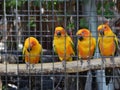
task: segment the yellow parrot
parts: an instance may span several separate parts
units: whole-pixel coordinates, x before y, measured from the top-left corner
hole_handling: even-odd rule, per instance
[[[98,26],[98,35],[99,33],[98,41],[98,45],[101,56],[106,57],[110,57],[111,61],[114,63],[113,57],[115,56],[118,46],[118,39],[114,33],[112,31],[108,24],[109,23],[104,23],[106,24],[102,24]],[[111,75],[113,71],[111,70],[113,69],[108,69],[110,70],[106,69],[105,74],[107,75]],[[108,84],[110,80],[109,76],[108,79],[106,76],[106,84]]]
[[[35,63],[36,64],[39,62],[41,53],[42,53],[42,47],[38,40],[34,37],[29,37],[25,40],[23,50],[23,56],[24,58],[23,59],[25,60],[27,68],[31,65],[29,64],[32,64],[32,68],[33,68]]]
[[[79,30],[78,30],[76,34],[78,38],[77,45],[77,49],[79,58],[84,59],[93,58],[96,47],[96,39],[94,37],[93,38],[91,33],[90,30],[86,29],[81,29]]]
[[[53,43],[53,47],[54,51],[58,56],[61,61],[62,61],[63,67],[65,67],[66,60],[67,61],[72,61],[72,56],[75,55],[74,48],[74,44],[72,40],[63,27],[59,26],[55,28],[54,36]]]
[[[92,35],[92,34],[89,29],[83,28],[84,29],[79,29],[76,34],[77,38],[78,38],[77,43],[77,52],[78,56],[81,61],[81,65],[83,61],[84,60],[88,60],[89,67],[90,65],[90,59],[93,58],[96,48],[96,40]],[[88,72],[83,72],[79,74],[81,75],[85,75],[88,77],[82,77],[80,80],[81,85],[84,86],[86,86],[82,88],[85,90],[85,88],[88,88],[87,89],[91,87],[88,87],[89,85],[95,88],[96,82],[96,78],[94,77],[95,75],[94,76],[94,71],[89,70]],[[92,80],[91,82],[89,81]]]

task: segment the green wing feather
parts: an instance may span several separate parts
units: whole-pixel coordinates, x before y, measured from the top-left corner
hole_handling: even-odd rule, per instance
[[[22,57],[23,61],[25,58],[25,52],[26,48],[24,47],[23,46]]]
[[[73,50],[74,51],[75,51],[75,49],[75,48],[74,44],[72,40],[68,35],[68,40],[69,40]],[[75,56],[75,53],[76,52],[74,52],[74,54]]]
[[[56,55],[57,54],[58,54],[56,50],[56,48],[54,44],[53,45],[53,49]]]
[[[95,46],[92,58],[93,58],[94,55],[96,50],[96,40],[97,39],[93,38],[95,43]]]
[[[115,34],[115,40],[114,41],[116,46],[116,50],[114,54],[115,56],[117,54],[118,46],[118,39]]]

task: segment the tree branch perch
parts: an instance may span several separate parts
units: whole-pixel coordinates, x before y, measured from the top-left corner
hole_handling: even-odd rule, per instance
[[[30,70],[28,69],[27,71],[26,66],[26,64],[0,64],[0,73],[1,75],[4,74],[29,74],[29,73],[34,74],[48,73],[52,73],[55,72],[53,73],[60,72],[58,73],[65,72],[64,68],[63,67],[61,62],[56,62],[54,63],[42,63],[42,64],[40,63],[35,65],[35,69]],[[103,66],[102,64],[102,59],[100,58],[98,59],[92,59],[90,63],[90,67],[88,64],[87,60],[84,60],[82,66],[80,60],[69,62],[68,61],[66,67],[66,71],[67,73],[71,73],[82,72],[90,70],[88,69],[95,70],[106,68],[113,68],[113,64],[110,59],[111,58],[106,58],[106,62],[105,62]],[[115,62],[114,67],[116,68],[120,68],[120,57],[115,57],[114,60]]]

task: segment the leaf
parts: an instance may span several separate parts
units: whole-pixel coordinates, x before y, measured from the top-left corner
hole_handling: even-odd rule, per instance
[[[113,2],[109,2],[110,6],[113,7],[115,6],[115,3]]]
[[[98,10],[101,9],[102,4],[101,4],[100,0],[97,5],[97,8]]]
[[[26,0],[17,0],[17,5],[16,2],[16,0],[7,0],[6,3],[6,7],[14,7],[15,9],[16,5],[18,6],[16,7],[21,7],[21,5],[25,3]]]
[[[88,24],[85,18],[81,18],[83,19],[80,19],[80,27],[83,28],[88,28]]]
[[[102,14],[102,10],[100,9],[101,10],[97,10],[97,14],[100,15]]]
[[[69,23],[67,27],[67,29],[68,29],[72,28],[73,30],[74,26],[74,23]]]
[[[107,9],[104,13],[104,14],[107,19],[111,18],[109,19],[113,18],[114,14],[112,11],[108,10]]]

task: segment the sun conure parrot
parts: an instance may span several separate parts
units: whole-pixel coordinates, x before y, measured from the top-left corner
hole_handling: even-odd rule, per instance
[[[107,23],[99,25],[97,29],[98,29],[98,35],[99,33],[98,42],[99,51],[101,55],[101,56],[106,57],[110,57],[112,63],[113,62],[114,64],[114,59],[113,58],[115,55],[117,50],[118,44],[118,39],[114,33],[113,32],[108,24],[109,23]],[[113,71],[112,69],[106,69],[105,71],[105,75],[108,76],[112,75]],[[109,83],[111,79],[110,77],[106,77],[106,84],[110,84]],[[105,58],[102,59],[105,60]]]
[[[93,38],[91,33],[90,30],[86,29],[81,29],[79,30],[78,30],[76,34],[78,38],[77,45],[77,49],[79,58],[84,59],[93,58],[96,46],[96,39],[94,37]]]
[[[89,29],[83,28],[84,29],[79,29],[76,34],[78,39],[77,42],[77,53],[80,60],[81,58],[81,62],[84,60],[88,60],[89,63],[87,64],[90,64],[90,59],[92,59],[94,55],[96,48],[96,40],[92,35],[92,34]],[[79,73],[82,75],[86,75],[88,77],[83,77],[81,78],[81,82],[80,83],[84,86],[85,84],[85,89],[84,90],[88,89],[89,88],[91,90],[90,88],[94,87],[95,89],[95,78],[92,78],[92,77],[94,74],[93,70],[92,73],[90,69],[88,72]]]
[[[31,65],[29,64],[32,64],[32,68],[33,68],[35,63],[36,65],[39,61],[41,56],[42,51],[42,47],[38,40],[34,37],[29,37],[25,40],[23,50],[23,58],[25,61],[27,68]]]
[[[66,31],[63,27],[59,26],[55,28],[54,36],[53,43],[53,47],[54,51],[58,56],[60,60],[60,62],[61,60],[64,68],[65,66],[66,61],[72,61],[72,56],[75,55],[74,48],[74,44],[72,40],[69,35],[68,35]]]

